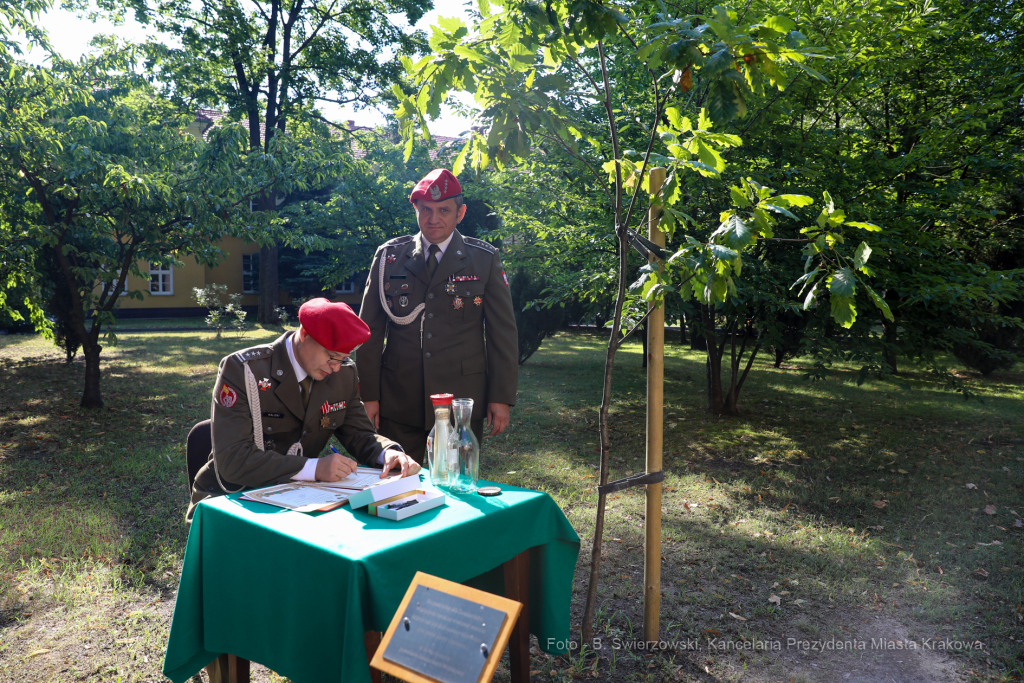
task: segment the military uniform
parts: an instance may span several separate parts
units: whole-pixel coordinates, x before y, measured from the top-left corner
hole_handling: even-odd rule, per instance
[[[341,369],[312,384],[308,404],[304,410],[300,387],[287,352],[286,341],[291,331],[269,344],[254,346],[222,358],[213,394],[211,417],[212,457],[197,473],[187,517],[190,521],[196,505],[205,498],[230,492],[287,482],[303,468],[308,458],[317,458],[332,435],[336,435],[349,454],[361,464],[377,467],[379,453],[396,442],[377,435],[366,414],[358,393],[358,378],[355,363],[350,359],[343,363]],[[248,398],[246,364],[252,372],[253,391],[259,398],[258,418],[252,414]],[[261,424],[263,447],[259,447],[254,436],[254,419]]]
[[[488,403],[515,404],[518,378],[518,337],[508,285],[497,250],[485,241],[464,237],[455,230],[432,278],[428,274],[421,234],[396,238],[382,245],[374,256],[359,315],[371,330],[370,340],[361,347],[357,355],[363,401],[380,401],[381,433],[398,440],[410,456],[422,463],[424,438],[435,422],[430,394],[451,393],[457,398],[473,398],[473,428],[480,437]],[[390,424],[422,431],[423,443],[412,443]]]

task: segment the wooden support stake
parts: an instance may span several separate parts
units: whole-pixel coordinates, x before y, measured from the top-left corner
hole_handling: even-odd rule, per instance
[[[664,305],[650,313],[647,325],[648,334],[647,433],[646,456],[646,469],[648,473],[661,471],[663,457],[663,388],[664,366]],[[646,485],[645,585],[644,598],[644,640],[649,641],[660,641],[661,528],[662,482]],[[649,218],[649,239],[663,248],[666,243],[664,234],[657,227],[662,213],[660,208],[651,206]],[[650,171],[650,191],[652,196],[656,196],[665,181],[666,173],[665,168],[655,168]]]

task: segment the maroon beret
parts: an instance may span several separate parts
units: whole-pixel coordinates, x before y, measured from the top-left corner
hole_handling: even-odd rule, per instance
[[[441,201],[461,194],[462,188],[457,178],[447,169],[435,169],[425,176],[414,188],[410,196],[410,202],[414,203],[419,199],[431,201]]]
[[[343,303],[333,303],[325,298],[313,298],[300,307],[298,315],[300,324],[315,341],[329,351],[348,354],[366,342],[371,336],[369,327],[363,322],[349,306]]]

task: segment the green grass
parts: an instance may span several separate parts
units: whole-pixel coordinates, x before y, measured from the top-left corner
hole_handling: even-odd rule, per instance
[[[952,666],[970,680],[1009,680],[1024,668],[1022,530],[1013,526],[1024,512],[1024,416],[1021,372],[966,379],[985,401],[968,401],[936,389],[910,368],[908,392],[886,384],[855,385],[855,372],[842,370],[818,383],[806,382],[799,367],[777,370],[758,362],[741,399],[742,417],[718,418],[705,413],[703,356],[672,344],[666,347],[665,497],[663,505],[662,638],[732,639],[866,637],[878,631],[913,639],[941,636],[985,643],[984,651],[953,655]],[[84,368],[62,364],[60,353],[38,337],[0,336],[0,662],[0,681],[158,680],[187,530],[182,519],[187,503],[183,439],[193,423],[208,416],[210,392],[220,357],[242,346],[270,340],[278,333],[255,329],[241,340],[208,332],[123,334],[118,345],[104,350],[103,391],[107,406],[98,412],[78,409]],[[596,503],[597,415],[604,342],[588,335],[560,334],[521,367],[519,398],[508,433],[483,443],[483,477],[547,491],[556,499],[584,541],[573,601],[573,624],[580,622]],[[823,671],[846,665],[841,658],[817,659],[817,670],[790,652],[632,652],[603,647],[599,658],[534,656],[536,681],[589,677],[624,681],[703,680],[831,680]],[[610,498],[595,634],[605,639],[642,637],[644,492],[631,488]],[[638,345],[627,345],[618,357],[612,411],[612,478],[644,470],[645,378]]]

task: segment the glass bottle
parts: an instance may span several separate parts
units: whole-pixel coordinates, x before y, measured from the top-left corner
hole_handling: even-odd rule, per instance
[[[473,399],[455,399],[452,403],[455,420],[455,427],[451,434],[449,441],[450,452],[454,451],[458,458],[457,464],[449,473],[452,491],[462,493],[474,493],[478,488],[480,444],[471,427],[471,421],[474,403]]]
[[[457,468],[450,467],[449,440],[452,430],[452,394],[435,394],[430,397],[434,406],[435,422],[432,432],[432,438],[428,438],[428,464],[430,471],[432,483],[436,486],[449,487],[452,474],[452,470]]]

